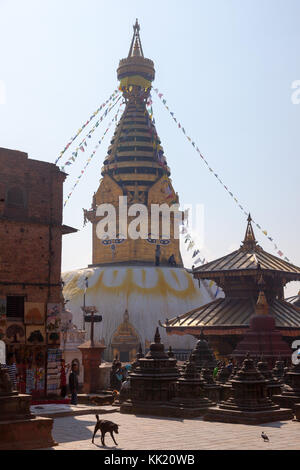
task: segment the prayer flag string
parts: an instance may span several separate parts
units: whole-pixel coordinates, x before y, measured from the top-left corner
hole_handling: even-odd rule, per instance
[[[110,122],[102,137],[98,142],[93,151],[87,160],[85,165],[79,176],[78,176],[76,181],[66,199],[64,203],[64,207],[66,206],[73,193],[75,189],[78,185],[81,179],[87,168],[97,151],[103,140],[111,127],[113,123],[118,121],[118,117],[121,107],[122,106],[120,106],[116,114]]]
[[[86,136],[80,143],[78,146],[69,158],[61,168],[61,171],[64,171],[66,165],[67,166],[71,166],[76,160],[78,156],[80,150],[81,152],[85,152],[86,147],[88,146],[87,139],[92,137],[92,135],[98,127],[101,122],[107,117],[110,112],[117,104],[120,100],[121,100],[122,96],[120,96],[117,101],[108,108],[107,108],[105,112],[96,123]],[[124,105],[123,104],[122,102],[120,106]]]
[[[175,117],[175,113],[170,111],[169,107],[168,107],[166,99],[163,98],[164,95],[156,88],[154,90],[176,124],[177,126],[183,133],[187,139],[191,144],[204,162],[210,171],[215,177],[235,202],[242,212],[248,217],[250,211],[246,211],[239,201],[235,196],[223,182],[219,176],[210,166],[208,162],[202,154],[196,144],[192,139],[187,133],[181,122]],[[290,262],[290,261],[278,247],[273,238],[268,234],[267,230],[265,230],[257,223],[252,219],[253,222],[256,226],[268,239],[273,245],[275,250],[279,256],[285,260],[285,261]]]
[[[75,140],[88,125],[110,101],[114,99],[114,98],[119,92],[119,90],[115,90],[108,100],[101,105],[90,117],[79,129],[76,134],[72,137],[71,138],[68,143],[65,147],[60,153],[58,157],[55,162],[56,165],[60,160],[64,154]]]

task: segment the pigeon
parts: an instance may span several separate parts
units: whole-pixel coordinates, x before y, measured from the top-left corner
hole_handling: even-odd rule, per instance
[[[269,442],[269,439],[267,435],[263,432],[262,432],[261,436],[265,442]]]

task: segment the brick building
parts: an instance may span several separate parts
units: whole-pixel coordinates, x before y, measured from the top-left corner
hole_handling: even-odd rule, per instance
[[[63,300],[61,289],[61,257],[62,235],[74,232],[75,229],[62,225],[63,182],[67,176],[55,164],[29,159],[27,153],[0,148],[0,338],[6,343],[7,353],[11,352],[15,354],[20,375],[20,390],[29,392],[36,388],[41,395],[46,385],[48,349],[57,347],[57,325],[55,321]],[[47,327],[47,314],[50,319]]]

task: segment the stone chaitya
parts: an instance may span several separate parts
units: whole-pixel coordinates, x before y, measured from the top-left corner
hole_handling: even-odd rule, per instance
[[[137,364],[134,369],[129,375],[130,381],[130,398],[123,403],[120,409],[121,413],[147,414],[151,415],[170,416],[174,416],[174,407],[170,406],[170,402],[175,395],[175,383],[179,377],[179,373],[176,365],[177,361],[175,358],[169,357],[165,350],[160,338],[159,329],[157,328],[154,341],[150,346],[150,349],[146,356],[137,358]]]
[[[220,401],[221,393],[221,386],[214,381],[212,370],[208,368],[203,368],[201,372],[201,378],[203,379],[204,395],[208,398],[213,402],[216,403]]]
[[[282,393],[279,395],[273,395],[272,400],[280,405],[280,406],[289,408],[294,410],[296,404],[300,403],[300,363],[296,365],[293,365],[291,369],[287,372],[285,378],[285,382],[282,389]]]
[[[0,365],[0,450],[27,450],[43,448],[50,448],[56,444],[52,437],[51,433],[53,425],[53,420],[49,418],[35,417],[30,411],[31,396],[19,394],[18,392],[13,390],[9,375],[6,369]]]
[[[210,347],[208,342],[205,337],[202,328],[201,334],[198,341],[197,341],[196,345],[191,354],[191,357],[195,364],[198,372],[201,372],[202,368],[213,369],[216,367],[217,363],[215,356],[212,349]]]
[[[285,367],[284,365],[284,361],[278,360],[276,362],[272,372],[273,372],[273,376],[276,378],[282,383],[284,382],[284,378],[285,370],[284,372]]]
[[[264,359],[263,356],[259,362],[258,361],[257,368],[259,372],[268,382],[267,386],[268,394],[270,398],[274,395],[280,394],[282,385],[280,381],[273,375],[273,371],[269,369],[268,364]]]
[[[292,411],[288,409],[282,409],[277,405],[268,397],[267,386],[268,382],[257,370],[254,365],[254,361],[248,357],[244,361],[242,367],[231,381],[232,385],[232,393],[230,398],[226,401],[220,403],[217,407],[211,408],[203,418],[208,421],[214,421],[235,423],[248,424],[258,424],[268,422],[292,419],[293,415]]]
[[[213,402],[208,399],[205,395],[204,388],[204,380],[201,378],[194,361],[190,358],[183,367],[179,378],[176,382],[175,389],[175,396],[172,400],[171,404],[174,405],[174,416],[185,418],[190,418],[203,415],[209,407],[213,406]]]
[[[230,382],[231,374],[231,370],[227,367],[225,362],[222,362],[222,363],[218,371],[216,378],[216,384],[219,385],[220,389],[220,400],[223,401],[227,400],[230,396],[232,388],[232,386]]]

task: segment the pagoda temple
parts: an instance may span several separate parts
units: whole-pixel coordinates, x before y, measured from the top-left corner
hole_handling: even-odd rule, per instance
[[[152,204],[170,206],[179,202],[179,198],[173,187],[171,175],[162,144],[155,127],[155,121],[147,109],[147,103],[151,105],[151,88],[155,75],[154,62],[144,57],[140,36],[140,25],[136,22],[128,57],[121,60],[117,72],[125,107],[124,112],[116,128],[101,171],[102,178],[99,187],[93,197],[91,208],[84,211],[85,220],[92,224],[93,235],[92,264],[84,269],[64,273],[64,296],[74,315],[74,322],[81,328],[83,323],[81,308],[86,285],[86,303],[96,307],[103,318],[102,324],[95,325],[95,337],[106,345],[105,359],[110,360],[117,355],[122,362],[133,361],[141,343],[144,350],[149,350],[154,325],[165,318],[174,316],[197,307],[213,299],[212,291],[204,283],[200,290],[191,273],[184,269],[179,248],[179,241],[174,232],[174,216],[171,212],[170,231],[169,239],[160,229],[158,238],[151,234],[151,225],[149,220],[149,232],[146,237],[135,239],[128,237],[120,220],[119,203],[127,197],[128,217],[128,225],[133,219],[129,210],[136,204],[143,204],[151,215]],[[116,221],[117,229],[116,238],[98,238],[97,227],[101,218],[97,214],[97,208],[103,204],[110,204],[116,208]],[[171,342],[174,351],[189,353],[193,346],[194,340],[190,337],[169,339],[164,330],[162,337],[167,348]]]
[[[282,339],[289,345],[295,338],[300,336],[300,309],[284,300],[284,287],[289,281],[300,281],[300,268],[293,265],[265,251],[257,243],[249,214],[245,237],[239,249],[228,255],[199,267],[193,271],[194,277],[201,287],[204,279],[212,279],[223,291],[226,297],[217,299],[204,305],[165,322],[164,326],[168,334],[184,335],[188,334],[198,337],[203,329],[218,357],[230,357],[238,344],[245,336],[251,322],[254,317],[256,326],[262,316],[264,324],[271,323],[273,334],[276,327],[276,334],[281,336],[274,345],[282,344]],[[273,350],[274,359],[279,354],[285,355],[285,351]],[[266,354],[265,350],[256,350],[255,354],[262,353]],[[272,346],[268,345],[268,354]]]

